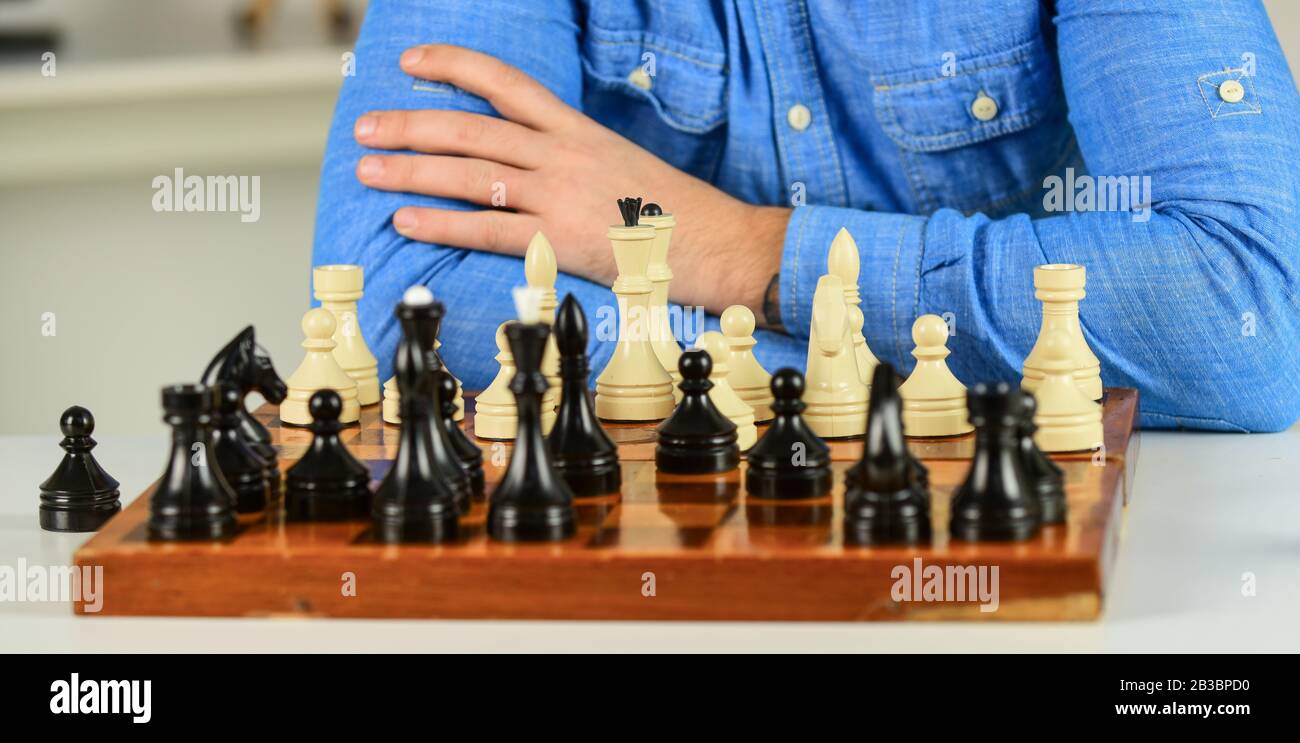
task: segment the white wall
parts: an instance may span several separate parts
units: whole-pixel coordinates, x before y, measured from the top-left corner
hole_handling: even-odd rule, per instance
[[[97,414],[100,435],[159,432],[158,390],[164,384],[195,379],[216,349],[245,324],[254,323],[285,377],[300,359],[298,323],[308,300],[312,230],[319,160],[339,78],[339,50],[285,51],[226,57],[231,0],[186,0],[185,7],[205,15],[227,35],[213,42],[177,13],[178,1],[151,3],[150,26],[130,26],[98,0],[59,0],[47,4],[74,19],[73,52],[60,59],[57,78],[41,78],[35,66],[0,72],[0,386],[0,433],[57,434],[57,418],[66,405],[84,404]],[[201,175],[261,175],[261,219],[246,225],[234,214],[155,213],[150,180],[179,166]],[[1300,59],[1300,1],[1268,0],[1266,4],[1295,71]],[[316,4],[298,1],[282,12],[301,20],[288,48],[295,45]],[[196,49],[210,55],[195,60],[143,54],[149,44],[165,55]],[[44,312],[55,312],[56,336],[42,336]],[[110,38],[131,40],[129,55],[103,41]],[[0,21],[16,12],[14,6],[0,6]]]

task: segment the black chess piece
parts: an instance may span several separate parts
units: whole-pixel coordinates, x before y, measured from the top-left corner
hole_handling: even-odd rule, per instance
[[[439,469],[434,451],[434,436],[443,435],[442,448],[446,448],[445,434],[430,417],[436,414],[438,393],[431,370],[433,329],[442,308],[427,291],[417,292],[413,287],[397,306],[395,313],[401,324],[403,334],[396,351],[394,369],[400,395],[401,424],[397,455],[372,500],[372,519],[376,539],[387,542],[441,542],[454,539],[458,532],[460,507],[456,493],[447,483],[445,473]],[[456,471],[463,476],[457,463]]]
[[[476,496],[482,496],[485,486],[482,450],[468,437],[454,419],[456,408],[455,398],[458,386],[454,377],[444,369],[438,369],[435,373],[435,384],[438,385],[439,401],[443,426],[446,431],[450,448],[468,478],[470,494]]]
[[[488,530],[490,537],[499,541],[556,541],[572,536],[576,528],[576,513],[573,505],[574,493],[553,466],[542,432],[540,402],[549,384],[541,371],[541,361],[550,329],[546,324],[513,322],[507,325],[505,333],[518,370],[510,385],[517,404],[517,434],[505,475],[490,499]]]
[[[91,436],[96,425],[91,411],[79,406],[73,406],[64,411],[60,420],[60,427],[64,437],[60,444],[65,453],[58,467],[40,486],[39,524],[44,530],[62,532],[83,532],[96,531],[109,519],[121,510],[119,483],[100,466],[92,452],[97,443]]]
[[[679,359],[679,370],[682,380],[678,385],[684,396],[669,418],[657,427],[658,441],[655,454],[656,468],[663,472],[677,474],[708,474],[728,471],[738,467],[740,457],[735,424],[719,412],[707,395],[713,385],[709,378],[712,368],[712,361],[707,352],[701,349],[692,349],[682,353]]]
[[[862,457],[846,475],[844,530],[846,542],[861,544],[890,543],[913,544],[929,540],[932,534],[928,493],[919,466],[907,448],[902,419],[902,401],[894,382],[894,370],[888,363],[880,363],[873,374]]]
[[[747,454],[746,489],[751,495],[762,498],[815,498],[828,493],[832,483],[830,450],[826,443],[808,428],[801,415],[806,406],[801,399],[804,392],[804,378],[796,369],[784,368],[773,374],[769,385],[774,398],[772,405],[774,417],[770,426]]]
[[[661,206],[655,202],[650,202],[641,207],[640,212],[640,216],[662,216],[663,212]]]
[[[1017,428],[1021,418],[1022,396],[1006,382],[994,385],[978,384],[968,391],[969,420],[975,428],[975,449],[968,476],[952,497],[950,531],[953,538],[968,541],[1021,541],[1035,537],[1041,526],[1039,501],[1028,480],[1020,458]]]
[[[310,428],[313,434],[312,441],[305,454],[286,472],[284,502],[286,519],[290,521],[343,521],[367,518],[371,508],[370,473],[366,466],[355,458],[338,436],[344,425],[339,421],[343,405],[340,395],[334,389],[321,389],[313,394],[309,401],[309,411],[312,417]]]
[[[1036,412],[1036,400],[1032,393],[1021,389],[1022,414],[1017,429],[1020,457],[1028,480],[1039,501],[1042,523],[1047,524],[1065,524],[1067,511],[1064,481],[1064,471],[1037,446],[1033,437],[1037,429],[1034,419]]]
[[[560,357],[561,399],[555,422],[546,440],[553,465],[577,497],[583,497],[617,492],[622,482],[617,447],[601,426],[594,412],[588,392],[589,365],[586,350],[588,335],[586,319],[582,307],[572,294],[568,294],[560,305],[554,325],[556,344]]]
[[[240,434],[256,453],[271,464],[269,473],[274,491],[278,489],[279,470],[275,466],[277,455],[268,430],[247,411],[244,401],[249,393],[256,391],[269,403],[279,405],[287,396],[287,384],[278,376],[269,357],[256,343],[254,326],[249,325],[216,354],[205,369],[200,382],[210,387],[218,382],[232,383],[240,392]]]
[[[241,420],[238,413],[242,408],[242,395],[232,383],[219,382],[211,387],[215,408],[212,414],[212,437],[211,460],[215,461],[222,475],[236,496],[236,512],[241,513],[257,513],[265,510],[270,496],[270,486],[266,473],[268,463],[253,450],[240,434]]]
[[[172,443],[167,467],[150,498],[149,538],[157,540],[221,540],[234,534],[236,528],[235,495],[218,468],[209,460],[212,456],[211,415],[216,403],[212,390],[202,385],[174,385],[162,389],[163,420],[172,427]]]

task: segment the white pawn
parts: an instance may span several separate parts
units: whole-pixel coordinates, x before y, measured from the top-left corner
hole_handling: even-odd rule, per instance
[[[382,419],[389,424],[400,425],[401,421],[400,412],[400,395],[395,376],[384,382],[383,387]]]
[[[868,388],[860,379],[848,323],[848,306],[844,300],[842,280],[830,274],[821,276],[814,294],[806,368],[806,390],[803,398],[806,408],[802,416],[813,432],[824,438],[861,435],[865,432]]]
[[[754,315],[748,307],[741,305],[732,305],[722,313],[720,320],[721,327],[730,349],[728,383],[738,396],[753,409],[755,421],[760,422],[771,420],[774,416],[771,406],[774,400],[770,390],[771,376],[758,362],[752,351],[756,344],[753,334],[756,324]]]
[[[337,362],[332,352],[336,345],[332,337],[336,329],[334,314],[323,308],[315,308],[305,313],[301,325],[305,338],[301,346],[307,350],[303,361],[286,381],[288,392],[279,409],[280,420],[297,425],[307,425],[314,421],[308,410],[308,400],[317,390],[329,388],[337,391],[343,403],[340,423],[358,422],[360,415],[356,382]]]
[[[710,399],[716,408],[737,426],[737,442],[741,451],[746,451],[757,442],[757,433],[754,410],[739,396],[729,383],[730,368],[729,361],[731,354],[730,348],[725,337],[717,331],[708,331],[701,334],[696,341],[696,348],[708,352],[712,362],[712,371],[708,379],[713,385],[708,394]]]
[[[1089,399],[1077,384],[1070,337],[1065,330],[1053,329],[1041,338],[1037,348],[1041,353],[1041,368],[1045,373],[1034,394],[1037,401],[1037,411],[1034,421],[1038,428],[1034,438],[1041,450],[1051,452],[1076,451],[1097,448],[1103,444],[1102,408],[1099,404]]]
[[[513,356],[509,348],[505,333],[506,323],[501,323],[495,335],[495,341],[498,351],[495,358],[499,365],[498,372],[488,387],[478,395],[475,401],[474,432],[477,437],[488,439],[511,440],[516,436],[517,422],[517,408],[513,394],[508,387],[516,372]]]
[[[859,248],[846,228],[841,228],[834,237],[828,254],[827,269],[829,274],[836,276],[842,281],[845,301],[850,307],[849,318],[849,326],[860,379],[865,384],[869,384],[875,369],[879,362],[870,349],[863,333],[865,318],[860,308],[861,300],[858,282],[861,268]]]
[[[357,302],[363,295],[364,278],[362,267],[355,265],[327,265],[313,268],[314,297],[335,316],[336,329],[332,339],[337,343],[332,353],[339,364],[357,383],[359,405],[366,406],[380,402],[380,388],[377,374],[378,362],[369,349],[360,330],[357,315]]]
[[[524,256],[526,286],[540,290],[540,321],[549,326],[553,324],[557,303],[555,287],[558,273],[556,256],[553,247],[543,233],[538,230],[531,239]],[[541,410],[554,412],[558,408],[560,391],[559,356],[554,333],[548,336],[541,364],[541,369],[548,382],[548,387],[542,398]],[[548,434],[550,426],[543,415],[543,432]],[[552,424],[554,420],[553,413],[549,419]]]
[[[916,367],[899,389],[903,404],[902,417],[906,436],[950,436],[963,434],[974,430],[968,420],[966,388],[951,372],[945,361],[950,352],[946,347],[948,337],[948,326],[940,316],[929,314],[918,317],[911,330],[915,348],[911,354],[917,359]]]
[[[400,425],[401,421],[400,412],[400,392],[395,376],[388,379],[383,385],[382,419],[389,424]],[[461,382],[453,374],[452,378],[456,381],[456,394],[455,398],[456,408],[452,419],[457,422],[462,421],[464,417],[464,406]],[[441,347],[441,342],[435,339],[435,350]]]

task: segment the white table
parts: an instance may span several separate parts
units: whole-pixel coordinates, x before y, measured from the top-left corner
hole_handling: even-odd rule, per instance
[[[858,624],[308,620],[86,618],[73,616],[67,603],[0,603],[0,651],[396,651],[429,650],[715,651],[772,650],[836,651],[1017,650],[1111,651],[1300,651],[1300,425],[1278,435],[1248,435],[1142,432],[1135,485],[1103,620],[1089,623],[880,623]],[[47,533],[37,527],[38,485],[53,469],[62,454],[56,433],[43,437],[0,437],[0,565],[66,565],[87,536]],[[103,438],[96,452],[103,466],[121,481],[125,504],[157,477],[165,460],[166,444],[161,430],[157,438]],[[1243,577],[1254,573],[1256,596],[1243,596]]]

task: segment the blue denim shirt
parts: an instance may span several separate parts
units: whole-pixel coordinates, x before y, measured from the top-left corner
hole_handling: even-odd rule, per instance
[[[945,315],[953,324],[949,365],[963,382],[1017,379],[1042,317],[1031,282],[1034,265],[1078,262],[1089,270],[1080,321],[1107,384],[1141,389],[1143,426],[1265,431],[1286,428],[1300,416],[1300,215],[1300,97],[1262,6],[1245,0],[874,0],[850,3],[814,0],[382,0],[371,3],[356,49],[356,74],[343,83],[325,158],[315,240],[315,262],[363,264],[368,284],[360,315],[365,335],[388,375],[399,331],[391,310],[408,284],[427,283],[446,305],[443,356],[468,389],[483,389],[495,373],[493,331],[513,314],[509,288],[524,283],[520,259],[408,241],[393,230],[390,217],[400,205],[450,205],[443,199],[368,190],[353,175],[364,149],[353,140],[353,122],[367,110],[439,108],[494,113],[481,98],[405,75],[396,64],[403,49],[425,42],[455,43],[493,54],[531,74],[569,104],[678,167],[750,203],[795,206],[785,239],[780,278],[782,316],[789,335],[760,331],[756,355],[769,368],[804,365],[811,299],[835,231],[846,226],[860,247],[865,336],[876,356],[909,370],[912,321],[923,312]],[[557,291],[574,293],[589,310],[614,302],[607,287],[561,275]],[[1130,201],[1084,199],[1115,177],[1137,186]],[[653,61],[650,89],[629,82],[629,73]],[[593,368],[601,369],[613,345],[592,339]],[[789,112],[799,104],[810,114],[805,128]]]

